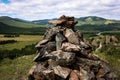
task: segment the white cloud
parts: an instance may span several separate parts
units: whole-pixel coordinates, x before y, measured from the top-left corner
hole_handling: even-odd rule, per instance
[[[53,18],[58,17],[64,14],[67,15],[78,17],[87,16],[91,15],[94,16],[101,16],[107,18],[116,19],[120,19],[120,15],[119,17],[120,11],[119,13],[120,9],[120,0],[10,0],[10,2],[11,3],[7,4],[0,2],[0,15],[8,15],[12,17],[16,17],[24,19],[33,20],[38,19]]]

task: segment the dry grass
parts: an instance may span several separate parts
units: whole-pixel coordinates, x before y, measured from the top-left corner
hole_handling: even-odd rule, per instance
[[[0,45],[0,50],[7,50],[20,49],[24,48],[27,44],[28,45],[34,44],[38,42],[42,39],[43,36],[37,35],[20,35],[20,37],[11,38],[3,37],[3,35],[0,35],[0,41],[9,40],[15,40],[18,42],[6,44]]]
[[[14,38],[3,37],[3,35],[0,35],[0,41],[6,40],[10,40],[23,41],[37,41],[41,40],[42,36],[38,35],[20,35],[20,37],[12,37]]]

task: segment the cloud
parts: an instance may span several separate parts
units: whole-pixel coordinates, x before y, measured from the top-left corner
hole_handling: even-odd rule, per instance
[[[116,19],[120,19],[120,15],[119,17],[120,11],[119,13],[120,9],[120,0],[80,0],[82,1],[78,0],[8,0],[11,2],[8,4],[6,4],[1,1],[0,2],[0,15],[7,15],[13,17],[17,17],[23,19],[31,20],[42,19],[53,18],[58,17],[64,14],[67,15],[78,17],[89,16],[99,16],[107,18]]]

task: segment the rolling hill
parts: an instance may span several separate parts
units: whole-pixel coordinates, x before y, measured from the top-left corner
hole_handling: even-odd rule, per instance
[[[87,24],[89,22],[106,22],[104,21],[108,20],[100,17],[92,16],[87,16],[89,17],[85,17],[75,18],[80,22],[78,23]],[[56,18],[52,19],[48,19],[38,20],[31,21],[34,23],[41,24],[47,24],[49,22],[47,21],[58,19]],[[103,24],[104,23],[102,23],[102,24]]]
[[[78,22],[78,24],[76,26],[77,29],[84,31],[120,31],[120,21],[116,20],[112,20],[106,19],[100,17],[92,16],[87,16],[89,17],[85,17],[77,18]]]
[[[40,24],[49,24],[47,23],[51,20],[56,20],[58,18],[52,18],[54,19],[49,19],[37,20],[32,21],[33,23]]]
[[[35,33],[43,34],[43,32],[44,32],[46,28],[45,25],[40,24],[36,24],[32,22],[20,19],[16,18],[12,18],[7,16],[1,16],[0,19],[0,33],[16,33],[31,34],[37,34]]]
[[[85,17],[76,18],[78,21],[78,23],[75,28],[80,30],[83,31],[120,31],[120,21],[115,20],[111,20],[100,17],[94,16],[89,16]],[[49,20],[55,20],[53,19],[45,19],[43,20],[39,20],[31,21],[38,24],[47,24]]]
[[[12,18],[7,16],[1,16],[0,19],[0,33],[27,33],[25,34],[32,33],[42,33],[42,35],[45,31],[46,27],[48,27],[48,25],[47,25],[49,20],[54,20],[57,18],[51,19],[46,19],[40,20],[28,21],[16,18]],[[119,31],[120,33],[120,21],[116,20],[111,20],[95,16],[87,16],[89,17],[84,17],[76,18],[78,21],[78,23],[75,28],[80,30],[83,31],[103,31],[101,32],[106,31]]]
[[[9,16],[1,16],[0,18],[0,22],[1,22],[8,25],[22,28],[33,28],[42,27],[44,25],[37,24],[31,23],[33,22],[22,20],[22,19],[7,17]]]
[[[44,27],[30,28],[24,28],[20,27],[22,28],[18,27],[12,26],[5,24],[1,22],[0,23],[0,33],[3,34],[10,33],[14,33],[27,34],[43,34],[46,28]]]

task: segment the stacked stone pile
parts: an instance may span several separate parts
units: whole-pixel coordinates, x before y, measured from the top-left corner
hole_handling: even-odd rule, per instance
[[[35,46],[37,50],[38,55],[34,58],[34,61],[38,63],[30,69],[28,79],[31,80],[107,80],[114,79],[115,77],[115,75],[113,71],[108,67],[106,62],[102,61],[102,60],[92,53],[92,47],[88,44],[83,41],[83,37],[80,31],[76,30],[74,30],[74,25],[78,23],[77,22],[74,18],[74,17],[65,16],[63,15],[57,20],[50,21],[50,23],[57,25],[48,29],[47,30],[42,41],[41,41]]]

